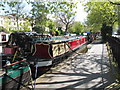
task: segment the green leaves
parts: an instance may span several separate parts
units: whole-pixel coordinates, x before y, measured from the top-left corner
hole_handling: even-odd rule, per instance
[[[55,31],[55,29],[56,23],[49,19],[46,23],[47,23],[47,27],[48,27],[50,31]]]
[[[0,26],[0,32],[7,32],[7,31],[4,27]]]
[[[56,18],[58,18],[59,21],[64,25],[65,25],[65,34],[67,32],[74,19],[75,13],[76,13],[74,9],[76,8],[76,3],[73,3],[72,0],[70,1],[72,2],[58,2],[56,6],[55,4],[56,8],[55,6],[57,12],[55,12]]]
[[[46,26],[47,16],[49,13],[49,7],[48,9],[47,5],[51,5],[44,2],[31,2],[32,6],[31,14],[32,14],[31,20],[32,26],[34,26],[36,28],[40,27],[41,28],[45,27]],[[39,31],[38,31],[36,32],[41,32]],[[35,28],[35,30],[36,30],[36,29]],[[39,30],[39,29],[38,28],[38,30]]]
[[[116,6],[111,4],[108,2],[89,2],[85,4],[85,9],[88,13],[89,12],[87,19],[87,22],[89,22],[89,25],[97,26],[98,24],[100,27],[101,24],[106,22],[108,24],[114,25],[114,24],[117,19]]]
[[[69,32],[74,33],[79,33],[83,32],[83,28],[84,28],[82,24],[79,22],[75,22],[71,28],[70,28]]]

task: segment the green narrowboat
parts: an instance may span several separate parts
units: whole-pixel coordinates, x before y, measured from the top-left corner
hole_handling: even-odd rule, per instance
[[[17,90],[16,89],[18,90],[22,87],[30,88],[25,85],[31,81],[31,71],[29,66],[27,62],[26,63],[26,59],[22,58],[17,58],[14,60],[13,61],[13,56],[7,55],[2,55],[2,66],[0,70],[0,85],[2,90],[8,90],[13,89]]]

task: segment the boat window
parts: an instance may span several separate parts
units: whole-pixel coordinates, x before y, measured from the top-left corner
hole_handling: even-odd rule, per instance
[[[2,35],[2,41],[6,41],[6,35]]]

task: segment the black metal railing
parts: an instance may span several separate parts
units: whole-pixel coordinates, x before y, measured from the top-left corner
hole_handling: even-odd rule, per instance
[[[109,45],[112,52],[113,58],[114,58],[116,63],[118,64],[118,68],[120,69],[120,39],[116,37],[108,36],[107,35],[107,39],[108,45]]]

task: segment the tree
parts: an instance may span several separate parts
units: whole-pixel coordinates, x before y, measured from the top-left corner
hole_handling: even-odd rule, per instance
[[[36,27],[34,28],[39,27],[40,27],[42,28],[38,30],[40,30],[44,28],[46,27],[46,23],[48,19],[47,18],[48,13],[49,15],[49,11],[46,3],[44,2],[31,2],[32,6],[31,14],[32,14],[31,20],[32,22],[31,23],[33,28]],[[38,31],[40,32],[42,31]]]
[[[83,32],[83,28],[84,28],[82,24],[79,22],[75,22],[70,29],[69,32],[74,33],[79,33]]]
[[[107,0],[112,4],[117,5],[118,9],[118,32],[120,35],[120,3],[118,2],[114,2],[110,0]]]
[[[68,2],[51,2],[49,6],[50,6],[51,12],[55,15],[56,19],[64,25],[65,25],[65,34],[67,32],[70,26],[74,20],[75,14],[76,13],[75,9],[76,7],[76,3],[75,3],[71,0]]]
[[[98,29],[98,26],[100,30],[102,24],[105,23],[106,23],[111,26],[115,25],[114,24],[117,20],[117,15],[118,15],[116,11],[117,11],[117,10],[116,6],[111,4],[112,3],[106,2],[87,2],[85,5],[85,7],[86,5],[85,10],[89,13],[87,19],[87,24],[92,26],[95,27],[97,26]]]
[[[61,23],[62,21],[63,26],[64,24],[66,28],[65,27],[65,32],[67,32],[70,25],[73,21],[74,19],[75,14],[75,10],[74,10],[76,6],[75,6],[76,4],[71,1],[73,0],[69,0],[72,2],[52,2],[50,1],[46,2],[40,1],[42,2],[31,2],[32,6],[32,8],[31,12],[32,16],[30,20],[31,20],[31,25],[33,28],[37,26],[37,27],[39,26],[43,27],[47,27],[48,26],[49,28],[53,25],[51,24],[52,25],[47,25],[48,23],[46,22],[49,22],[49,17],[46,16],[50,15],[54,15],[56,19],[58,19]]]
[[[38,25],[37,25],[33,27],[33,30],[38,33],[42,33],[42,35],[45,31],[45,27]]]
[[[114,2],[110,0],[108,0],[110,3],[116,5],[120,5],[120,3],[116,1]]]
[[[101,24],[99,23],[95,23],[91,24],[91,21],[90,23],[87,19],[87,21],[85,21],[84,33],[86,31],[91,31],[92,30],[94,32],[99,32],[101,27]]]
[[[7,31],[4,27],[0,26],[0,32],[7,32]]]
[[[30,22],[27,20],[21,24],[20,23],[21,30],[20,28],[20,32],[27,32],[31,31]]]
[[[50,29],[48,30],[52,32],[55,31],[56,25],[56,24],[53,20],[49,19],[46,23],[48,28]]]

